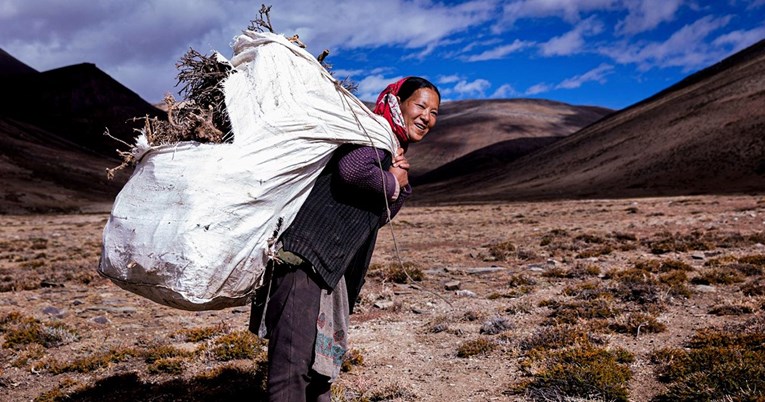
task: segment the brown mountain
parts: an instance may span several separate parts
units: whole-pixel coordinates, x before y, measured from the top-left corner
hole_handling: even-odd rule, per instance
[[[608,117],[542,149],[511,162],[497,161],[476,172],[446,176],[417,188],[415,201],[427,203],[448,202],[480,202],[496,200],[569,198],[621,197],[756,192],[765,192],[765,40],[754,45],[710,67],[692,75],[660,93]]]
[[[4,50],[0,49],[0,76],[9,75],[33,74],[37,73],[37,71],[19,60],[15,58]]]
[[[95,151],[109,157],[114,157],[114,149],[120,144],[112,140],[105,140],[103,133],[107,127],[113,136],[128,142],[136,135],[132,128],[142,127],[139,122],[129,122],[133,117],[149,115],[154,116],[165,114],[145,101],[138,95],[118,82],[91,63],[83,63],[34,74],[12,75],[0,76],[0,82],[10,96],[0,96],[0,114],[34,125],[59,135],[84,148]]]
[[[412,146],[406,153],[411,165],[410,174],[414,184],[432,181],[435,176],[428,173],[460,158],[469,155],[492,159],[496,157],[507,161],[551,143],[551,137],[559,138],[566,136],[612,112],[610,109],[588,106],[575,106],[554,101],[531,99],[508,99],[504,100],[467,100],[442,103],[439,113],[438,124],[428,136],[427,140]],[[479,151],[495,144],[506,144],[485,155]],[[448,169],[434,175],[442,177]]]
[[[136,134],[126,122],[136,116],[163,114],[133,92],[91,64],[80,64],[39,73],[2,51],[0,55],[0,85],[4,88],[0,100],[0,213],[11,213],[61,211],[106,210],[126,179],[125,173],[112,182],[106,181],[105,168],[118,166],[115,149],[124,146],[102,134],[107,126],[115,137],[130,141]]]

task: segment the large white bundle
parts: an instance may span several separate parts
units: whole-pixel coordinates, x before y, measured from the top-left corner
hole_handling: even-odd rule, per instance
[[[258,284],[269,255],[269,240],[278,228],[282,231],[288,227],[335,149],[342,143],[369,145],[395,152],[396,142],[386,121],[374,115],[358,100],[339,86],[311,55],[276,34],[247,32],[235,39],[233,65],[239,70],[224,81],[226,105],[234,133],[233,144],[203,144],[189,142],[152,148],[143,155],[130,179],[117,197],[103,236],[103,249],[99,272],[123,288],[168,306],[191,310],[217,309],[245,304]]]

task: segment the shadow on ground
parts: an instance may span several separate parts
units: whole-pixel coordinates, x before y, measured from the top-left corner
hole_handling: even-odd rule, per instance
[[[110,401],[151,401],[155,402],[168,401],[258,401],[265,400],[265,375],[259,372],[255,373],[232,368],[224,368],[213,377],[197,377],[185,380],[179,379],[157,383],[149,383],[142,381],[136,373],[127,373],[115,375],[98,381],[90,387],[79,390],[62,398],[53,400],[68,400],[101,402]]]

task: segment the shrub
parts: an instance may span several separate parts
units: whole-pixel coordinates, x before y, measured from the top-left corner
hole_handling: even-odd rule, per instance
[[[736,329],[726,330],[701,330],[687,344],[688,350],[676,348],[662,351],[651,358],[661,366],[657,369],[658,378],[668,384],[666,391],[657,397],[656,401],[687,401],[708,400],[755,401],[763,399],[762,393],[765,388],[765,351],[762,347],[765,337],[762,327],[753,326],[749,324]]]
[[[743,282],[744,280],[743,276],[738,271],[727,268],[718,268],[707,270],[691,280],[692,283],[702,285],[708,285],[721,284],[725,285]]]
[[[637,337],[642,333],[655,333],[664,332],[666,329],[666,325],[660,322],[653,315],[637,312],[639,313],[631,313],[619,318],[609,325],[610,329],[618,333],[624,333],[631,334]]]
[[[627,364],[633,358],[630,353],[622,350],[611,351],[588,344],[583,344],[571,348],[547,352],[532,353],[528,359],[533,360],[529,365],[533,379],[515,388],[513,392],[525,392],[527,396],[534,400],[562,400],[573,397],[602,399],[612,401],[628,401],[629,396],[628,387],[632,374]]]
[[[359,366],[363,365],[364,361],[363,355],[361,351],[357,349],[351,349],[343,356],[343,360],[341,368],[342,372],[349,372],[355,366]]]
[[[178,358],[162,358],[156,360],[147,367],[147,371],[151,374],[181,374],[184,369],[183,361]]]
[[[593,337],[591,333],[582,327],[566,325],[543,327],[534,332],[531,336],[521,341],[519,345],[522,350],[532,350],[536,349],[543,350],[549,350],[558,349],[575,345],[581,343],[598,343]]]
[[[5,333],[3,347],[7,348],[18,349],[31,344],[38,344],[46,348],[55,347],[74,342],[79,340],[79,335],[75,330],[60,322],[48,323],[43,323],[36,319],[25,316],[17,312],[12,312],[0,319],[0,331]]]
[[[493,243],[489,245],[489,253],[491,257],[498,261],[504,261],[514,256],[515,251],[516,253],[517,247],[513,243],[509,241],[504,241],[506,242]]]
[[[235,331],[220,337],[215,340],[211,349],[212,356],[219,361],[227,361],[237,359],[252,359],[261,358],[264,353],[263,348],[265,345],[264,341],[257,337],[249,331],[243,330],[241,331]]]
[[[189,342],[199,342],[207,340],[219,335],[223,333],[225,329],[225,325],[219,325],[195,328],[182,329],[176,332],[184,341]]]
[[[737,315],[750,314],[754,312],[754,308],[746,303],[738,302],[729,303],[716,304],[710,308],[709,313],[710,314],[721,316],[728,315]]]
[[[384,266],[375,265],[370,268],[371,276],[379,277],[385,281],[403,284],[408,283],[411,281],[423,281],[425,276],[421,268],[415,264],[411,263],[398,264],[396,263],[392,263]]]
[[[477,339],[465,341],[457,348],[457,356],[461,358],[466,358],[481,355],[486,355],[497,348],[497,343],[487,338],[477,338]]]

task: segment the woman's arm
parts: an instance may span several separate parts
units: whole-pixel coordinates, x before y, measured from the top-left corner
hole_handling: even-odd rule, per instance
[[[379,161],[383,160],[386,156],[386,151],[371,147],[361,146],[346,150],[341,148],[338,152],[343,152],[338,161],[338,176],[341,181],[359,189],[383,196],[387,196],[388,203],[391,213],[391,218],[396,214],[403,204],[404,200],[410,196],[412,192],[411,186],[407,183],[403,188],[399,188],[399,182],[392,173],[380,169]],[[380,224],[389,222],[385,215]]]

